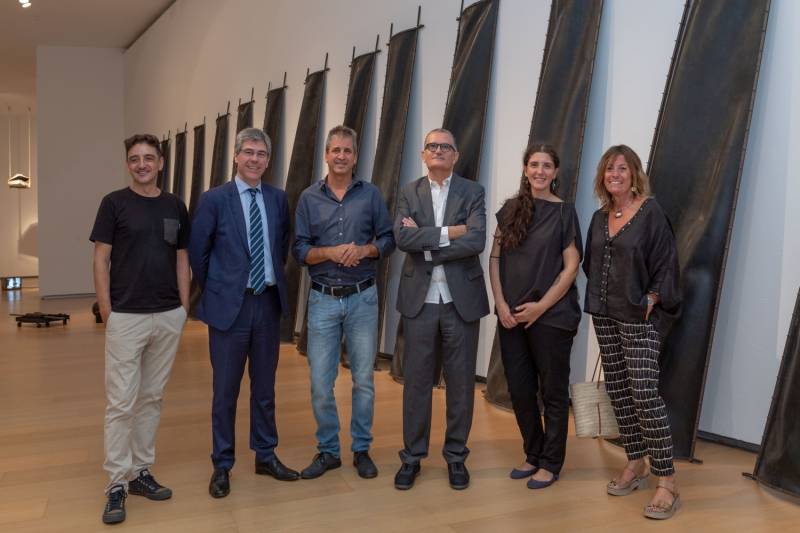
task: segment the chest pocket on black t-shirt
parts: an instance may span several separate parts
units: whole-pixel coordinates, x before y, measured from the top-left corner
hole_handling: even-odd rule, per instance
[[[172,246],[176,246],[178,241],[178,236],[180,224],[178,219],[168,218],[163,218],[163,238],[168,244]]]

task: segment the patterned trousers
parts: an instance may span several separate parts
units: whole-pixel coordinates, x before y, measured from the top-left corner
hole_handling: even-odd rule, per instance
[[[629,460],[637,460],[649,454],[651,472],[657,476],[671,476],[674,472],[672,438],[664,402],[658,393],[659,377],[658,359],[661,343],[660,335],[651,323],[625,323],[606,317],[593,316],[593,322],[600,349],[603,370],[605,375],[605,383],[620,430],[626,454]]]

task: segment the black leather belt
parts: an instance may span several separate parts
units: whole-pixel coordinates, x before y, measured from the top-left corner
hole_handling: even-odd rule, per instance
[[[316,291],[336,297],[344,297],[361,292],[373,286],[375,282],[374,277],[353,285],[333,286],[327,286],[314,281],[311,284],[311,288]]]
[[[245,289],[245,295],[255,295],[256,293],[254,288],[249,288],[249,287]],[[267,285],[262,293],[262,294],[271,290],[276,289],[277,286],[273,284],[274,285]]]

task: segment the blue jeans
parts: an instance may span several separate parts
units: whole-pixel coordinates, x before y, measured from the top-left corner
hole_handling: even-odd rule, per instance
[[[364,291],[340,298],[310,290],[308,302],[308,351],[307,356],[311,373],[312,408],[318,427],[316,434],[319,452],[340,456],[339,421],[334,392],[334,386],[338,371],[342,338],[346,339],[346,349],[353,383],[352,392],[352,413],[351,420],[352,452],[367,451],[372,441],[371,431],[374,408],[374,394],[373,371],[377,348],[378,306],[377,289],[374,285]]]

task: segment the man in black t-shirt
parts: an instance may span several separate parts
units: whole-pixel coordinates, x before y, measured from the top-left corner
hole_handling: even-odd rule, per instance
[[[109,193],[102,200],[90,238],[95,243],[94,262],[94,280],[100,314],[105,324],[105,378],[107,402],[104,431],[105,455],[104,469],[109,473],[110,481],[106,489],[107,501],[102,517],[104,523],[118,523],[125,519],[125,499],[128,493],[144,496],[152,500],[164,500],[171,497],[173,491],[157,483],[150,471],[155,455],[155,435],[159,423],[161,401],[170,373],[187,314],[190,280],[188,256],[189,222],[186,207],[176,196],[160,190],[155,183],[164,162],[158,139],[151,135],[134,135],[125,141],[128,170],[132,179],[129,187]]]

